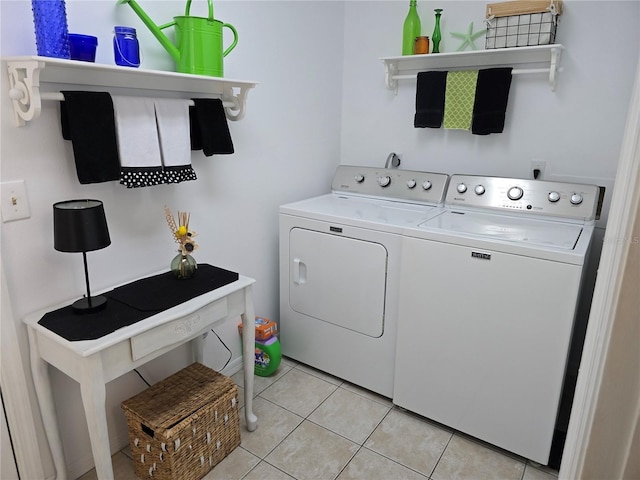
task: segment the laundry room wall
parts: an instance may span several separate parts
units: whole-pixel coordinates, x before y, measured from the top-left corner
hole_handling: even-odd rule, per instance
[[[610,183],[614,177],[640,46],[640,2],[626,1],[601,2],[564,0],[555,42],[564,44],[556,92],[551,91],[546,74],[518,75],[512,79],[504,133],[484,136],[474,135],[467,131],[424,128],[414,128],[416,80],[400,80],[397,92],[386,89],[384,82],[384,66],[379,57],[397,56],[401,53],[402,24],[408,8],[408,2],[347,2],[345,10],[345,44],[343,83],[341,164],[383,166],[389,152],[398,152],[402,158],[401,168],[441,172],[520,177],[530,178],[531,160],[544,160],[546,164],[543,179],[565,179]],[[434,26],[434,8],[443,8],[441,52],[455,52],[463,41],[452,36],[451,32],[466,32],[472,21],[474,31],[483,30],[486,1],[418,1],[418,11],[422,20],[422,34],[431,36]],[[479,49],[484,48],[484,36],[474,42]]]
[[[384,86],[384,67],[379,57],[400,55],[402,24],[408,7],[402,2],[346,2],[345,35],[342,148],[341,163],[382,165],[389,151],[401,152],[404,168],[487,175],[528,176],[531,159],[546,160],[545,178],[550,179],[557,175],[611,179],[614,175],[640,44],[640,3],[625,1],[607,1],[606,10],[600,2],[564,0],[556,41],[564,45],[557,90],[552,92],[544,74],[513,76],[504,133],[485,136],[474,135],[465,131],[412,127],[415,108],[415,80],[400,80],[397,94]],[[417,2],[424,34],[431,35],[434,25],[433,8],[443,7],[441,52],[455,52],[462,41],[451,36],[451,32],[466,32],[471,21],[475,32],[484,29],[485,1],[428,2]],[[477,48],[485,48],[482,37],[475,41]]]
[[[115,182],[89,185],[78,184],[70,142],[61,139],[58,102],[43,102],[41,117],[20,128],[14,127],[5,73],[1,77],[1,181],[25,180],[31,215],[29,219],[2,223],[2,260],[13,308],[13,318],[3,315],[2,323],[13,321],[17,326],[25,371],[29,371],[27,335],[20,321],[27,313],[82,296],[84,289],[82,256],[53,250],[52,203],[71,198],[97,198],[104,202],[112,243],[108,248],[88,254],[92,292],[165,269],[176,252],[162,209],[166,203],[173,211],[191,211],[191,226],[198,234],[195,258],[255,278],[254,301],[257,314],[278,318],[278,206],[298,198],[326,193],[339,158],[343,17],[343,2],[303,1],[214,1],[215,17],[237,27],[240,43],[225,59],[225,76],[259,83],[249,94],[245,119],[229,123],[236,154],[207,157],[196,151],[191,157],[198,181],[129,190]],[[137,28],[145,69],[174,70],[169,57],[127,4],[121,6],[114,0],[66,0],[69,31],[99,36],[96,62],[113,65],[112,26],[127,25]],[[54,392],[70,479],[94,467],[77,384],[66,376],[52,369]],[[30,0],[1,0],[1,56],[36,55]],[[126,425],[119,403],[146,387],[136,374],[128,374],[107,385],[107,407],[112,448],[120,448],[128,443]],[[188,363],[187,349],[179,349],[139,369],[150,382],[158,381]],[[184,13],[185,1],[138,1],[158,25]],[[240,342],[235,319],[216,330],[234,354],[230,365],[240,365]],[[222,368],[229,355],[213,335],[208,336],[204,359],[212,368]],[[31,387],[31,402],[38,425],[47,479],[54,474]],[[206,15],[206,1],[196,0],[191,5],[193,15]]]

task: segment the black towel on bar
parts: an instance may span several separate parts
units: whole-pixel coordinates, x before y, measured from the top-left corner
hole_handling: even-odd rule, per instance
[[[473,134],[482,135],[487,135],[493,133],[501,133],[504,129],[506,111],[512,75],[512,67],[506,68],[498,68],[484,69],[479,71],[477,81],[471,130]]]
[[[64,139],[71,140],[72,144],[78,181],[82,184],[98,183],[119,180],[120,174],[120,167],[116,136],[113,104],[110,94],[105,92],[69,91],[62,91],[65,101],[60,103],[62,135]]]
[[[206,157],[215,154],[230,154],[234,153],[234,149],[223,105],[221,99],[213,99],[193,98],[194,105],[190,110],[191,142],[191,150],[199,150],[201,147]]]
[[[191,146],[191,150],[203,150],[202,137],[200,129],[199,123],[196,116],[195,106],[189,106],[190,137]]]
[[[429,71],[418,73],[416,83],[416,111],[414,119],[414,127],[419,128],[429,127],[432,128],[440,128],[442,124],[444,115],[447,71]]]

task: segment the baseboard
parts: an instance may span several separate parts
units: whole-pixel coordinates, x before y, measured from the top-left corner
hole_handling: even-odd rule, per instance
[[[229,362],[229,363],[220,373],[229,377],[233,375],[242,370],[243,366],[243,359],[241,355],[235,359]]]
[[[89,455],[78,459],[71,463],[66,465],[68,478],[78,478],[80,477],[89,471],[95,468],[94,459],[90,449]],[[109,435],[109,443],[112,457],[113,455],[129,445],[128,430],[119,435],[114,433]]]

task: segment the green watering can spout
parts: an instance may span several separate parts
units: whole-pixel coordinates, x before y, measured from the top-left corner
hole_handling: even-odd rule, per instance
[[[156,25],[135,0],[118,0],[118,4],[128,4],[170,55],[176,64],[176,72],[223,77],[223,58],[237,45],[238,39],[237,31],[233,25],[214,19],[212,0],[208,0],[208,18],[189,16],[191,0],[187,0],[184,16],[177,16],[170,22],[163,25]],[[233,41],[227,49],[223,51],[223,28],[228,28],[233,34]],[[169,26],[175,26],[176,45],[161,31]]]
[[[177,64],[180,62],[180,53],[178,49],[162,31],[162,29],[174,25],[175,21],[166,24],[161,26],[156,25],[153,21],[140,6],[135,0],[118,0],[118,4],[129,4],[129,5],[169,54]]]

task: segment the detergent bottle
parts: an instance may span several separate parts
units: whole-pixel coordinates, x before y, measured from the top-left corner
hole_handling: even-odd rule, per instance
[[[254,374],[260,376],[266,377],[272,375],[279,367],[282,358],[280,344],[277,335],[277,324],[269,319],[259,316],[255,318],[255,355]],[[242,336],[242,322],[238,326],[239,332]]]

